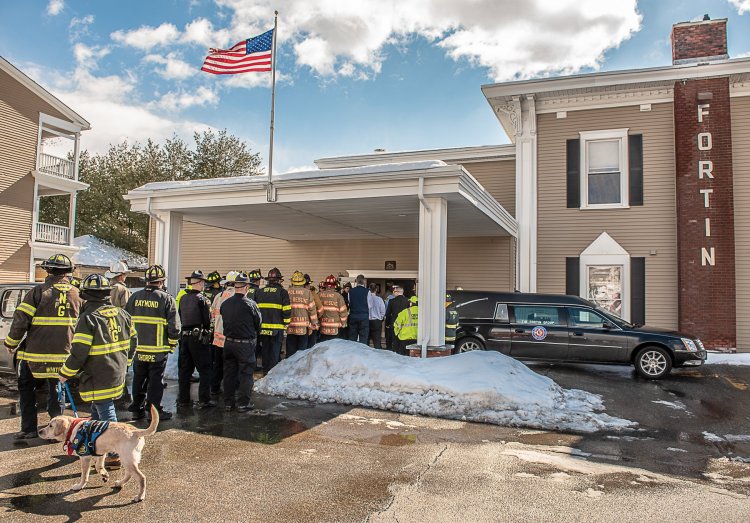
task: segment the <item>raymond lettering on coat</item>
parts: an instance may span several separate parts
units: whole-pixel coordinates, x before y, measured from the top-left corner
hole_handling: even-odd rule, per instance
[[[88,482],[92,460],[94,460],[96,469],[104,482],[108,481],[109,475],[104,466],[104,461],[107,453],[113,452],[119,454],[122,465],[124,476],[114,484],[114,488],[120,488],[134,476],[139,484],[139,492],[132,500],[138,502],[145,499],[146,479],[139,467],[142,451],[145,445],[145,437],[153,435],[156,431],[159,421],[158,411],[151,405],[151,424],[145,429],[138,429],[128,424],[116,422],[111,422],[106,430],[96,439],[95,446],[96,456],[85,455],[80,457],[81,467],[81,479],[70,488],[76,492],[84,488]],[[47,426],[40,430],[39,434],[42,439],[64,442],[69,438],[73,438],[76,434],[69,434],[71,426],[77,419],[73,417],[62,415],[53,418]]]

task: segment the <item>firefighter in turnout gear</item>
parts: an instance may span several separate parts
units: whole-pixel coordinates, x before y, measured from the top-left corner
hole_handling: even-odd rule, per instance
[[[262,273],[260,268],[252,270],[248,273],[250,284],[248,289],[247,296],[249,298],[257,303],[257,294],[260,288],[260,282],[262,278]],[[262,351],[261,340],[259,337],[256,347],[256,366],[255,371],[262,371],[262,367],[257,366],[258,362],[262,357]]]
[[[459,323],[459,315],[457,310],[453,305],[452,295],[447,292],[445,305],[446,309],[445,326],[445,343],[448,345],[454,345],[455,343],[457,330]]]
[[[73,265],[70,259],[62,254],[55,254],[40,265],[49,273],[44,282],[30,290],[15,310],[11,326],[4,343],[10,354],[16,352],[19,366],[18,383],[21,414],[21,432],[15,435],[15,439],[25,439],[37,437],[37,418],[36,389],[46,381],[48,392],[47,413],[52,417],[62,414],[62,405],[58,402],[57,387],[57,378],[60,367],[65,361],[70,350],[74,329],[81,305],[78,289],[71,285],[67,275],[73,271]]]
[[[174,298],[162,289],[166,277],[164,269],[158,265],[153,265],[146,270],[145,277],[146,285],[144,289],[132,294],[125,308],[130,315],[138,335],[138,343],[133,365],[134,372],[132,386],[133,403],[127,409],[134,413],[133,419],[143,419],[150,411],[150,404],[157,408],[161,420],[167,420],[173,417],[171,413],[162,409],[163,386],[162,382],[169,353],[173,353],[179,337],[180,323]]]
[[[291,306],[291,319],[287,330],[286,347],[286,359],[295,354],[299,350],[305,350],[308,346],[309,335],[314,331],[318,329],[318,320],[316,304],[309,289],[305,287],[307,281],[303,273],[299,271],[295,271],[291,279],[292,286],[288,290]]]
[[[255,366],[255,347],[261,325],[261,314],[255,302],[246,296],[249,286],[249,278],[245,273],[239,273],[234,280],[235,293],[221,304],[220,311],[226,333],[224,349],[225,353],[225,377],[224,392],[225,410],[232,411],[236,402],[238,411],[243,412],[253,409],[253,405],[250,401],[253,385],[253,373]]]
[[[233,284],[236,277],[239,273],[236,271],[229,271],[224,279],[219,280],[224,287],[221,293],[215,296],[212,302],[210,310],[213,336],[211,341],[212,361],[210,392],[211,396],[218,396],[221,391],[221,387],[223,379],[223,349],[225,342],[225,337],[223,331],[223,322],[220,312],[221,304],[234,294],[234,289]]]
[[[320,299],[318,290],[316,286],[312,281],[309,275],[305,274],[306,284],[310,291],[316,308],[315,312],[316,318],[319,318],[318,313],[322,306],[322,303]],[[310,333],[308,341],[308,348],[310,348],[318,342],[318,338],[320,334],[320,329],[318,328]]]
[[[409,299],[410,304],[408,308],[400,312],[394,323],[394,333],[398,340],[398,352],[405,356],[407,352],[407,346],[413,344],[417,343],[419,314],[418,301],[416,294]]]
[[[124,308],[126,305],[131,293],[124,284],[127,274],[130,273],[129,267],[125,261],[117,261],[111,265],[109,271],[105,272],[104,276],[109,280],[112,288],[110,296],[110,301],[113,306]]]
[[[343,297],[336,289],[337,284],[337,280],[334,275],[329,275],[324,282],[325,289],[318,294],[321,302],[318,312],[320,320],[320,331],[319,342],[330,340],[338,337],[340,329],[345,326],[348,315],[348,310]]]
[[[201,270],[197,270],[185,278],[188,282],[188,289],[178,306],[179,313],[182,326],[178,361],[179,373],[179,382],[178,405],[186,406],[191,404],[190,386],[193,373],[197,368],[199,375],[198,407],[202,409],[217,406],[210,398],[211,366],[210,338],[211,322],[210,310],[211,304],[203,293],[205,285],[205,278]]]
[[[213,271],[206,276],[206,287],[204,293],[209,300],[212,304],[216,296],[222,293],[223,289],[221,284],[222,278],[218,271]]]
[[[261,313],[262,319],[261,328],[262,364],[264,375],[268,373],[280,360],[280,350],[284,332],[291,319],[291,306],[288,292],[282,286],[283,277],[278,268],[272,268],[268,273],[267,277],[268,285],[256,292],[255,300]]]
[[[79,374],[79,394],[84,401],[92,403],[91,416],[92,420],[117,421],[114,404],[114,400],[122,396],[125,391],[125,381],[127,369],[135,353],[137,345],[137,332],[132,324],[131,316],[122,309],[111,304],[110,294],[112,287],[108,279],[98,274],[92,274],[84,279],[81,286],[81,296],[85,301],[73,335],[71,352],[59,372],[61,383]]]

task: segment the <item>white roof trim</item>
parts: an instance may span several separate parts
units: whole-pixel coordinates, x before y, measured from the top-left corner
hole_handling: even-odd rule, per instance
[[[80,115],[49,92],[4,58],[0,56],[0,69],[19,82],[30,91],[57,109],[83,130],[89,130],[91,127],[90,123]]]
[[[321,169],[349,167],[398,162],[406,162],[426,160],[440,160],[454,163],[468,163],[484,161],[511,160],[515,158],[515,144],[503,144],[499,145],[472,146],[462,147],[372,153],[319,158],[313,162]]]
[[[581,252],[580,256],[629,256],[629,253],[615,240],[605,231],[600,234],[594,241]]]
[[[669,81],[704,77],[725,76],[750,72],[750,57],[716,61],[709,63],[697,63],[628,70],[602,72],[510,82],[483,85],[481,89],[487,99],[510,97],[516,95],[552,92],[561,90],[580,89],[648,82]]]

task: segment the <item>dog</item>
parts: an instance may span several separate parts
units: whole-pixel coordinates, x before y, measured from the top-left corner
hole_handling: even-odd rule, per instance
[[[95,449],[97,456],[79,456],[82,468],[80,481],[72,486],[71,490],[78,491],[84,488],[88,482],[92,460],[95,460],[95,469],[106,483],[109,478],[109,474],[105,468],[104,463],[106,455],[111,452],[119,454],[125,476],[114,484],[114,488],[120,488],[135,475],[139,483],[139,492],[133,499],[134,503],[145,500],[146,486],[146,477],[139,468],[142,451],[145,445],[145,437],[153,435],[156,431],[159,421],[158,409],[151,405],[151,424],[145,429],[138,429],[128,424],[116,422],[111,422],[108,427],[95,441]],[[51,419],[49,424],[40,430],[40,437],[47,440],[64,442],[69,438],[73,438],[71,427],[78,418],[62,415]]]

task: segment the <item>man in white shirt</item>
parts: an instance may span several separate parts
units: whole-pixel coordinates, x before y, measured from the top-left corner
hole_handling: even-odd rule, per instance
[[[371,340],[375,349],[382,349],[381,340],[381,336],[383,320],[385,313],[385,304],[382,298],[376,294],[376,285],[372,282],[369,286],[369,292],[367,298],[369,313],[369,340]]]

